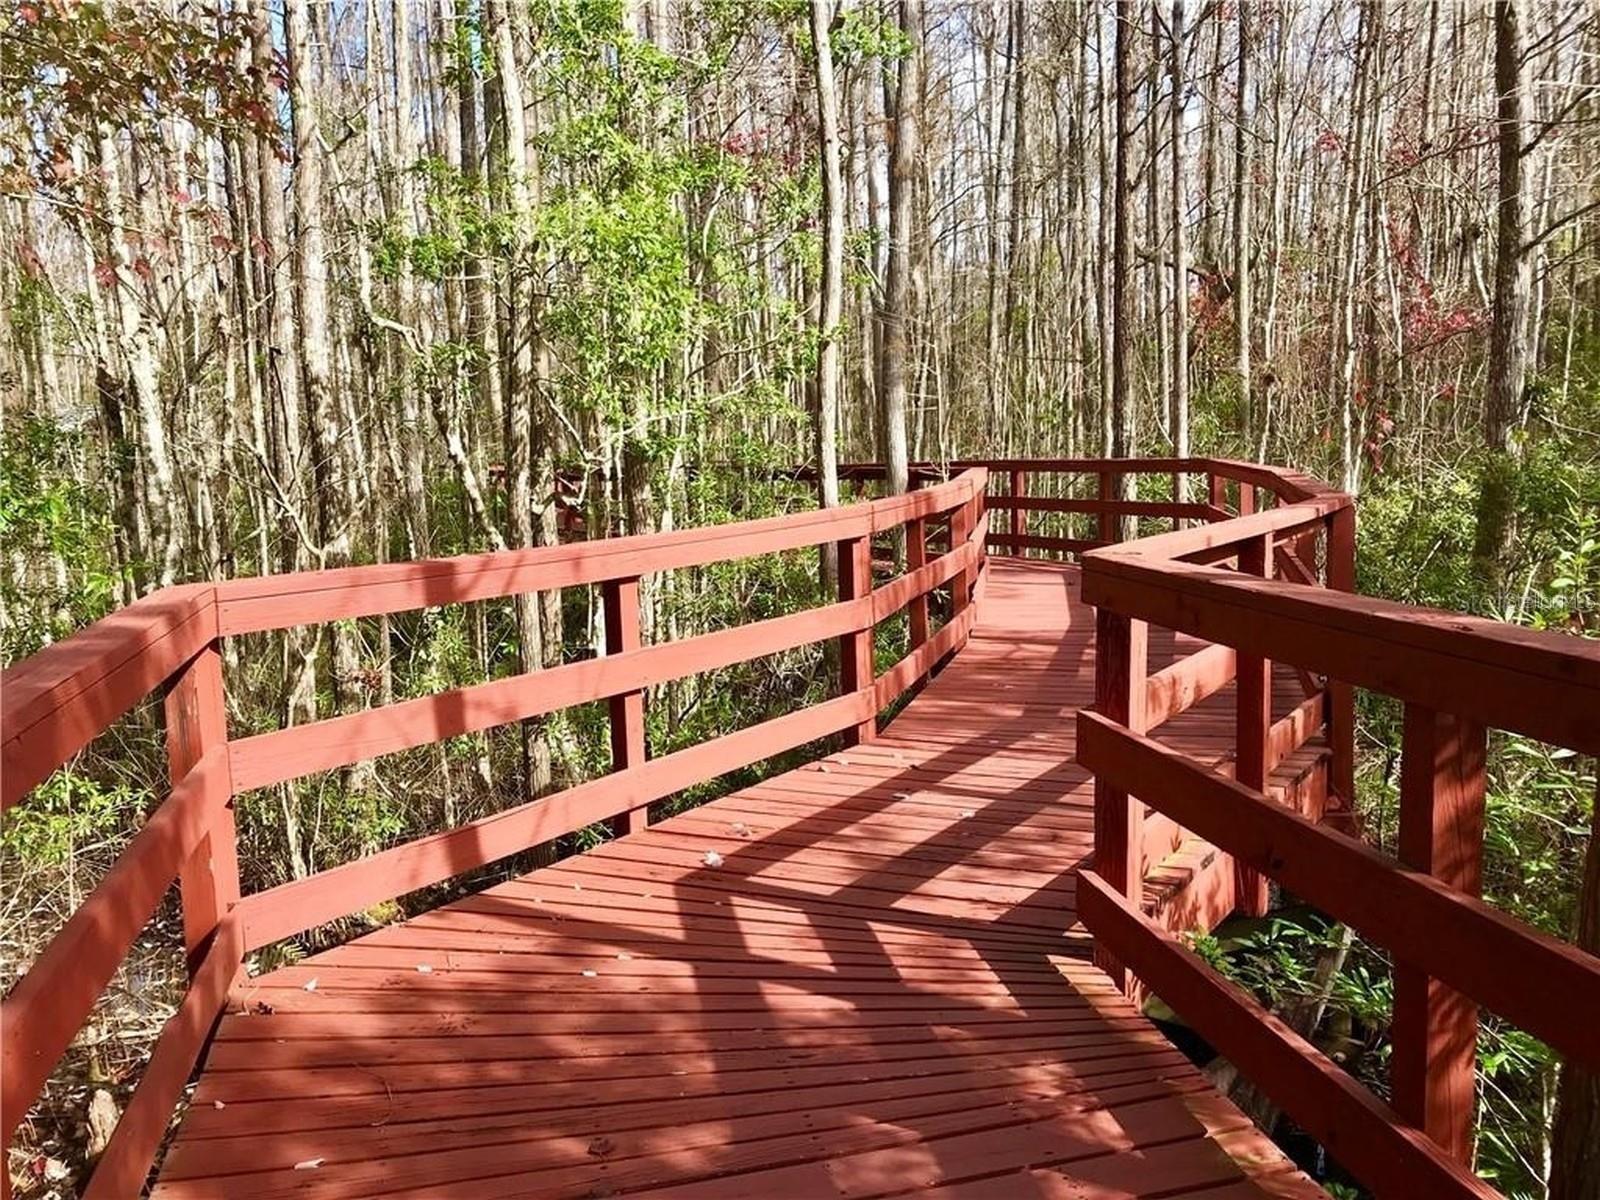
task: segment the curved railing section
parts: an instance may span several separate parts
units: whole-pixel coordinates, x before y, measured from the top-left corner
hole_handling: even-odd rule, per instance
[[[1272,496],[1273,508],[1096,550],[1083,556],[1083,596],[1097,608],[1097,710],[1078,714],[1078,758],[1096,777],[1095,868],[1080,873],[1077,901],[1102,965],[1131,991],[1153,990],[1378,1196],[1496,1196],[1471,1170],[1478,1004],[1544,1040],[1578,1065],[1600,1069],[1600,960],[1503,914],[1480,899],[1487,730],[1495,727],[1591,755],[1600,754],[1600,644],[1349,594],[1354,529],[1351,499],[1311,479],[1269,469],[1217,463],[1216,471]],[[1146,807],[1234,856],[1245,908],[1264,905],[1266,877],[1390,952],[1395,964],[1391,1106],[1365,1089],[1310,1043],[1215,973],[1142,910],[1140,849],[1149,820]],[[1378,852],[1345,830],[1273,801],[1265,782],[1282,750],[1319,717],[1329,725],[1334,795],[1350,795],[1349,723],[1352,686],[1398,698],[1405,706],[1398,859]],[[1160,721],[1230,675],[1237,680],[1237,725],[1231,778],[1149,736]],[[1324,676],[1319,703],[1272,722],[1273,662]],[[1146,677],[1143,645],[1152,624],[1211,643],[1172,672]],[[1315,548],[1320,540],[1325,586],[1317,586]]]
[[[188,1077],[249,951],[604,820],[640,827],[655,800],[826,736],[871,740],[878,714],[964,644],[972,627],[984,553],[986,472],[976,468],[909,494],[828,510],[670,533],[431,561],[302,573],[166,589],[45,650],[0,675],[0,805],[7,810],[122,716],[158,691],[163,698],[172,789],[88,898],[0,1004],[0,1119],[7,1144],[173,881],[178,880],[192,978],[91,1178],[87,1196],[119,1198],[139,1193]],[[563,791],[278,887],[241,897],[232,807],[236,794],[393,752],[599,700],[610,704],[613,772]],[[221,643],[224,637],[582,585],[602,587],[608,636],[605,656],[237,740],[228,738]],[[637,583],[642,575],[836,543],[841,594],[835,603],[669,643],[640,645]],[[829,700],[658,758],[645,755],[642,696],[647,687],[812,643],[838,641],[839,688]],[[883,675],[874,675],[873,629],[902,610],[908,613],[910,651]],[[874,588],[871,539],[892,530],[904,547],[906,571]],[[947,591],[946,621],[935,630],[929,598]]]

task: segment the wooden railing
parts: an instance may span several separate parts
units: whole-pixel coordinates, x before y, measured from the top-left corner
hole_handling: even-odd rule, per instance
[[[646,821],[650,802],[829,735],[865,742],[875,735],[877,715],[966,642],[984,558],[986,473],[975,469],[910,494],[825,511],[656,535],[431,561],[304,573],[171,588],[138,602],[3,673],[0,679],[0,805],[7,810],[131,709],[162,688],[172,791],[0,1006],[0,1123],[8,1142],[176,877],[192,978],[91,1178],[88,1196],[120,1198],[139,1193],[186,1081],[249,951],[396,896],[436,883],[605,819],[634,829]],[[278,887],[241,897],[232,801],[240,793],[412,747],[605,699],[612,723],[613,773],[563,791]],[[606,656],[254,736],[230,740],[224,703],[223,637],[585,585],[602,587],[607,635]],[[638,581],[644,575],[831,543],[838,546],[840,595],[835,603],[669,643],[644,646],[639,641]],[[839,642],[840,687],[829,700],[659,758],[645,757],[642,696],[649,686],[828,639]],[[872,635],[879,622],[907,610],[911,649],[895,666],[875,676]],[[906,572],[874,589],[870,539],[898,529],[908,560]],[[935,631],[928,601],[937,589],[948,589],[947,621]],[[947,548],[933,555],[929,525],[948,526]]]
[[[1079,714],[1078,757],[1095,775],[1095,859],[1076,892],[1102,966],[1131,993],[1147,987],[1169,1003],[1377,1193],[1400,1196],[1494,1195],[1468,1168],[1478,1002],[1587,1065],[1600,1067],[1600,961],[1500,914],[1479,899],[1486,728],[1502,728],[1591,754],[1600,753],[1600,650],[1594,644],[1353,596],[1354,513],[1350,498],[1292,472],[1214,459],[1006,461],[914,466],[912,494],[764,521],[542,549],[166,589],[6,672],[0,680],[0,799],[6,809],[149,695],[163,689],[172,792],[0,1007],[0,1109],[7,1142],[171,884],[178,879],[192,978],[92,1179],[89,1195],[119,1197],[139,1190],[179,1095],[249,951],[605,819],[636,829],[655,799],[827,735],[871,739],[877,714],[966,641],[985,551],[1076,556],[1083,564],[1083,597],[1097,608],[1096,710]],[[282,886],[241,897],[231,807],[238,793],[603,698],[611,714],[613,774]],[[603,589],[606,657],[232,741],[225,723],[222,637],[570,587]],[[1141,887],[1149,865],[1186,836],[1204,838],[1233,859],[1239,905],[1259,912],[1269,878],[1390,950],[1397,961],[1393,1108],[1368,1093],[1306,1041],[1214,973],[1142,909]],[[639,645],[638,578],[646,574],[834,542],[840,550],[838,602],[669,644]],[[839,693],[822,703],[657,759],[645,758],[642,692],[654,684],[826,639],[839,642]],[[1394,695],[1406,703],[1399,860],[1357,841],[1348,816],[1353,789],[1353,687]],[[1149,735],[1227,684],[1236,683],[1234,754],[1220,769],[1183,756]],[[1269,798],[1273,770],[1303,747],[1325,757],[1302,811]],[[884,675],[873,676],[873,629],[906,610],[912,649]],[[875,589],[870,539],[903,529],[906,571]],[[1195,652],[1151,672],[1151,626],[1197,638]],[[1032,513],[1091,517],[1092,537],[1028,530]],[[1297,695],[1275,707],[1273,663],[1294,667]],[[1119,542],[1124,525],[1158,520],[1172,530]],[[881,466],[852,465],[840,473],[862,486],[884,475]],[[947,623],[934,631],[929,596],[948,588]],[[1129,498],[1130,476],[1170,478]],[[935,555],[929,526],[948,527],[948,547]],[[987,535],[987,507],[1002,510],[1004,529]]]
[[[1101,964],[1132,993],[1153,990],[1379,1197],[1495,1196],[1471,1171],[1478,1004],[1546,1041],[1578,1065],[1600,1068],[1600,960],[1506,916],[1480,899],[1487,729],[1496,727],[1589,754],[1600,754],[1600,644],[1349,594],[1354,530],[1350,499],[1302,476],[1233,464],[1215,464],[1212,479],[1231,477],[1274,498],[1274,508],[1215,523],[1097,549],[1083,556],[1083,597],[1097,608],[1097,710],[1078,714],[1078,758],[1096,780],[1095,866],[1080,873],[1076,900]],[[1211,970],[1142,909],[1143,857],[1156,819],[1193,832],[1235,858],[1246,908],[1260,908],[1267,878],[1389,951],[1395,961],[1391,1106],[1369,1092],[1310,1043]],[[1273,801],[1266,785],[1274,765],[1311,725],[1324,722],[1333,756],[1330,784],[1336,799],[1351,795],[1350,721],[1353,686],[1394,696],[1405,703],[1398,859],[1369,848],[1348,828]],[[1231,676],[1236,677],[1237,723],[1232,777],[1152,739],[1154,726]],[[1170,669],[1147,676],[1144,647],[1151,624],[1190,635],[1211,645]],[[1274,661],[1325,678],[1287,718],[1271,721]],[[1324,587],[1317,585],[1315,543],[1321,539]]]

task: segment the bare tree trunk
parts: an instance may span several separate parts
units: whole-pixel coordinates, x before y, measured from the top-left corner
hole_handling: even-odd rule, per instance
[[[502,344],[509,347],[505,407],[507,521],[511,544],[518,549],[535,546],[532,419],[535,400],[534,289],[530,248],[521,234],[515,238],[508,280],[508,311]],[[501,186],[496,192],[513,227],[522,228],[530,218],[526,117],[511,8],[513,0],[489,0],[487,7],[503,127]],[[519,663],[522,672],[536,671],[544,665],[543,631],[536,594],[520,594],[515,599]],[[536,796],[548,788],[552,777],[550,750],[540,722],[524,721],[521,727],[525,795]]]
[[[289,52],[289,87],[294,129],[293,189],[296,217],[296,293],[300,318],[299,347],[304,397],[311,424],[321,566],[340,567],[352,562],[352,525],[356,506],[354,474],[350,465],[348,436],[333,389],[328,277],[324,215],[324,151],[319,126],[307,2],[292,0],[285,7],[285,26]],[[333,626],[333,686],[337,708],[343,712],[357,706],[359,663],[354,627],[341,621]]]
[[[1563,1067],[1551,1137],[1551,1171],[1548,1200],[1600,1200],[1600,1073],[1569,1062]],[[1600,785],[1597,788],[1580,890],[1575,945],[1591,954],[1600,955]]]
[[[907,409],[911,262],[913,251],[913,202],[916,192],[914,169],[920,153],[916,106],[920,89],[919,0],[899,0],[899,28],[913,48],[899,62],[894,101],[894,129],[889,172],[889,239],[884,300],[880,309],[883,351],[883,397],[882,440],[890,491],[899,494],[908,490]]]
[[[1234,123],[1234,270],[1233,293],[1237,342],[1236,359],[1241,424],[1247,443],[1253,440],[1259,425],[1252,392],[1251,361],[1252,310],[1251,259],[1254,180],[1254,139],[1247,122],[1253,109],[1249,99],[1251,42],[1251,3],[1239,3],[1237,7],[1238,50]]]
[[[1184,0],[1173,0],[1171,15],[1170,98],[1172,127],[1170,146],[1172,243],[1172,429],[1174,454],[1180,458],[1189,456],[1188,337],[1188,249],[1186,225],[1184,131]],[[1187,500],[1187,479],[1180,475],[1180,502]]]
[[[1113,181],[1113,248],[1111,265],[1112,329],[1111,457],[1129,457],[1133,452],[1133,415],[1131,410],[1132,318],[1129,296],[1131,216],[1129,167],[1131,87],[1129,78],[1133,43],[1138,35],[1132,0],[1117,0],[1115,17],[1114,78],[1115,139]],[[1131,476],[1123,474],[1117,476],[1117,498],[1126,499],[1130,494]],[[1119,540],[1128,537],[1128,520],[1121,516],[1117,522]]]
[[[831,45],[831,29],[835,12],[833,0],[810,0],[810,23],[814,46],[819,132],[822,162],[824,233],[820,293],[817,314],[818,343],[815,433],[821,504],[826,508],[839,505],[837,426],[842,377],[839,337],[843,284],[844,224],[844,198],[840,159],[839,113]],[[837,558],[824,545],[822,558],[823,590],[828,596],[837,592]]]
[[[1526,248],[1528,199],[1524,171],[1524,138],[1528,123],[1528,100],[1523,60],[1524,22],[1523,0],[1496,0],[1494,7],[1498,167],[1497,246],[1484,425],[1485,461],[1479,487],[1473,557],[1476,572],[1487,589],[1499,588],[1514,529],[1514,483],[1521,452],[1513,432],[1521,422],[1529,355],[1528,324],[1530,257]]]

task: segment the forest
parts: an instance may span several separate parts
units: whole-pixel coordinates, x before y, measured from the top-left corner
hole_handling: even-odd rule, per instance
[[[1600,10],[1587,0],[181,0],[13,0],[0,15],[0,650],[7,666],[162,586],[673,530],[840,503],[861,492],[840,464],[886,463],[885,491],[906,491],[912,465],[982,457],[1215,456],[1292,466],[1359,496],[1358,590],[1583,638],[1600,637]],[[255,733],[582,659],[604,648],[599,592],[575,589],[227,639],[229,727]],[[260,790],[237,804],[246,887],[289,881],[607,770],[603,703]],[[135,712],[3,819],[0,835],[0,980],[7,988],[112,862],[165,789],[158,705]],[[1490,748],[1485,897],[1547,933],[1600,940],[1600,835],[1594,760],[1498,733]],[[67,1195],[183,983],[171,913],[128,966],[6,1163],[18,1196]],[[1320,997],[1316,1041],[1382,1095],[1393,984],[1384,952],[1293,906],[1201,939],[1196,948],[1275,1008]],[[1487,1017],[1479,1044],[1477,1170],[1512,1198],[1600,1197],[1600,1162],[1559,1119],[1560,1059],[1537,1039]],[[642,625],[647,644],[794,610],[834,591],[835,563],[778,555],[646,578]],[[652,755],[744,726],[826,692],[826,654],[804,649],[659,688],[646,709]],[[1396,830],[1400,706],[1362,694],[1358,722],[1359,814],[1370,841],[1389,846]],[[274,948],[267,967],[400,916],[409,900]],[[522,870],[608,836],[599,828],[529,853]]]

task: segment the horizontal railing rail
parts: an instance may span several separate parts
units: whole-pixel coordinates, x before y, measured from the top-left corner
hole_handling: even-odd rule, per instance
[[[90,1197],[123,1197],[140,1191],[179,1097],[249,951],[382,901],[445,880],[605,819],[638,829],[656,800],[824,737],[874,738],[878,714],[960,648],[971,631],[984,557],[986,472],[975,468],[909,494],[827,510],[676,532],[428,561],[352,568],[166,588],[4,672],[0,679],[0,807],[9,808],[147,698],[162,693],[172,788],[112,867],[0,1004],[0,1119],[7,1144],[176,878],[191,969],[189,989],[164,1031],[88,1187]],[[278,887],[241,896],[232,809],[237,794],[389,753],[599,700],[609,702],[613,764],[611,774]],[[600,585],[605,613],[605,656],[253,736],[229,739],[220,644],[223,637],[585,585]],[[840,595],[835,603],[669,643],[640,644],[638,582],[643,575],[825,545],[838,545]],[[648,687],[801,646],[838,640],[841,685],[829,700],[658,758],[645,757],[643,695]],[[876,625],[906,611],[910,650],[882,675],[874,673],[873,635]],[[906,571],[875,589],[870,540],[892,530],[904,546]],[[929,597],[949,590],[946,621],[934,630]],[[942,526],[942,552],[934,553],[930,525]]]
[[[1132,995],[1151,988],[1379,1196],[1495,1196],[1471,1171],[1479,1004],[1541,1038],[1577,1064],[1600,1067],[1600,959],[1500,912],[1481,899],[1487,729],[1496,727],[1588,754],[1600,753],[1600,644],[1353,594],[1354,512],[1348,497],[1302,476],[1239,464],[1214,464],[1212,473],[1274,495],[1270,510],[1246,501],[1231,519],[1097,548],[1083,556],[1082,595],[1097,611],[1097,702],[1078,716],[1078,758],[1097,781],[1094,868],[1080,872],[1079,912],[1095,940],[1097,959]],[[1395,961],[1391,1106],[1370,1093],[1312,1045],[1218,975],[1143,910],[1142,886],[1152,828],[1190,830],[1233,859],[1246,909],[1265,907],[1267,878],[1389,951]],[[1405,703],[1398,857],[1361,843],[1347,820],[1333,825],[1272,799],[1268,783],[1273,767],[1319,723],[1329,735],[1333,800],[1346,804],[1353,790],[1352,723],[1355,686],[1395,697]],[[1150,736],[1157,726],[1235,681],[1235,754],[1223,770],[1173,750]],[[1207,648],[1153,674],[1146,672],[1146,638],[1151,625],[1199,638]],[[1273,663],[1294,668],[1308,685],[1306,699],[1273,721]]]

